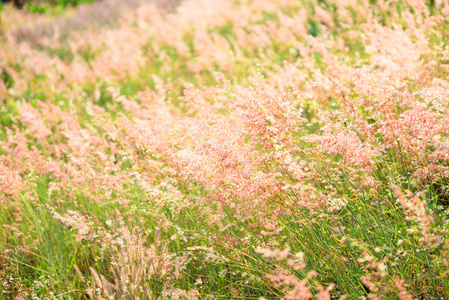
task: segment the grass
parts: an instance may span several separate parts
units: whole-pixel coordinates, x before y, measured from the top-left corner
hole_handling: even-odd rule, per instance
[[[177,12],[163,12],[149,9],[116,20],[118,25],[69,30],[64,40],[53,37],[26,45],[14,42],[14,32],[6,33],[0,44],[0,94],[0,199],[0,265],[1,299],[210,299],[303,299],[325,297],[355,299],[443,299],[449,295],[447,223],[447,162],[444,147],[448,135],[445,55],[447,24],[443,10],[407,4],[352,3],[348,8],[338,1],[330,3],[320,1],[265,3],[228,1],[205,4],[201,10],[196,2],[182,4]],[[432,101],[413,93],[434,87]],[[27,16],[17,13],[2,16],[4,20],[23,21]],[[288,254],[280,254],[274,250],[290,249]],[[99,35],[93,39],[88,30]]]

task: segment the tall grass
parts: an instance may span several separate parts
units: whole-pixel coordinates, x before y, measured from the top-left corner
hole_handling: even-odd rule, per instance
[[[447,40],[449,9],[447,2],[289,1],[219,1],[194,0],[182,2],[174,11],[162,10],[147,2],[118,16],[115,24],[90,23],[81,15],[83,30],[69,30],[54,34],[36,34],[35,39],[19,38],[14,30],[6,31],[0,43],[0,225],[0,295],[5,299],[445,299],[449,295],[448,267],[449,259],[448,225],[449,84],[447,78],[448,49]],[[4,16],[6,20],[60,24],[50,16],[30,16],[16,11]]]

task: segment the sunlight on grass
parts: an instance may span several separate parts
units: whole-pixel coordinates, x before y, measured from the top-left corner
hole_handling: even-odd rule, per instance
[[[135,0],[115,6],[113,1],[98,2],[83,8],[65,8],[59,13],[32,14],[6,6],[2,13],[2,35],[0,39],[0,279],[0,299],[445,299],[449,297],[448,184],[449,172],[449,110],[448,53],[449,7],[445,1],[428,2],[334,1],[190,0],[179,3]]]

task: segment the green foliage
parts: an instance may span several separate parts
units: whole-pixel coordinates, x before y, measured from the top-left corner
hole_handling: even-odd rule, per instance
[[[91,4],[96,0],[6,0],[5,3],[11,2],[15,7],[20,9],[25,8],[28,12],[32,13],[41,14],[45,14],[48,9],[53,9],[53,7],[62,7],[60,8],[74,7],[83,4]],[[0,4],[0,12],[3,6],[3,1]]]

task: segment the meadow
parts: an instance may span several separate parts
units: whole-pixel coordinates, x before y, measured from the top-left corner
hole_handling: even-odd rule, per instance
[[[211,299],[402,299],[449,299],[449,77],[449,1],[391,0],[249,0],[122,1],[108,0],[90,5],[50,9],[35,14],[5,6],[1,12],[0,69],[0,299]]]

